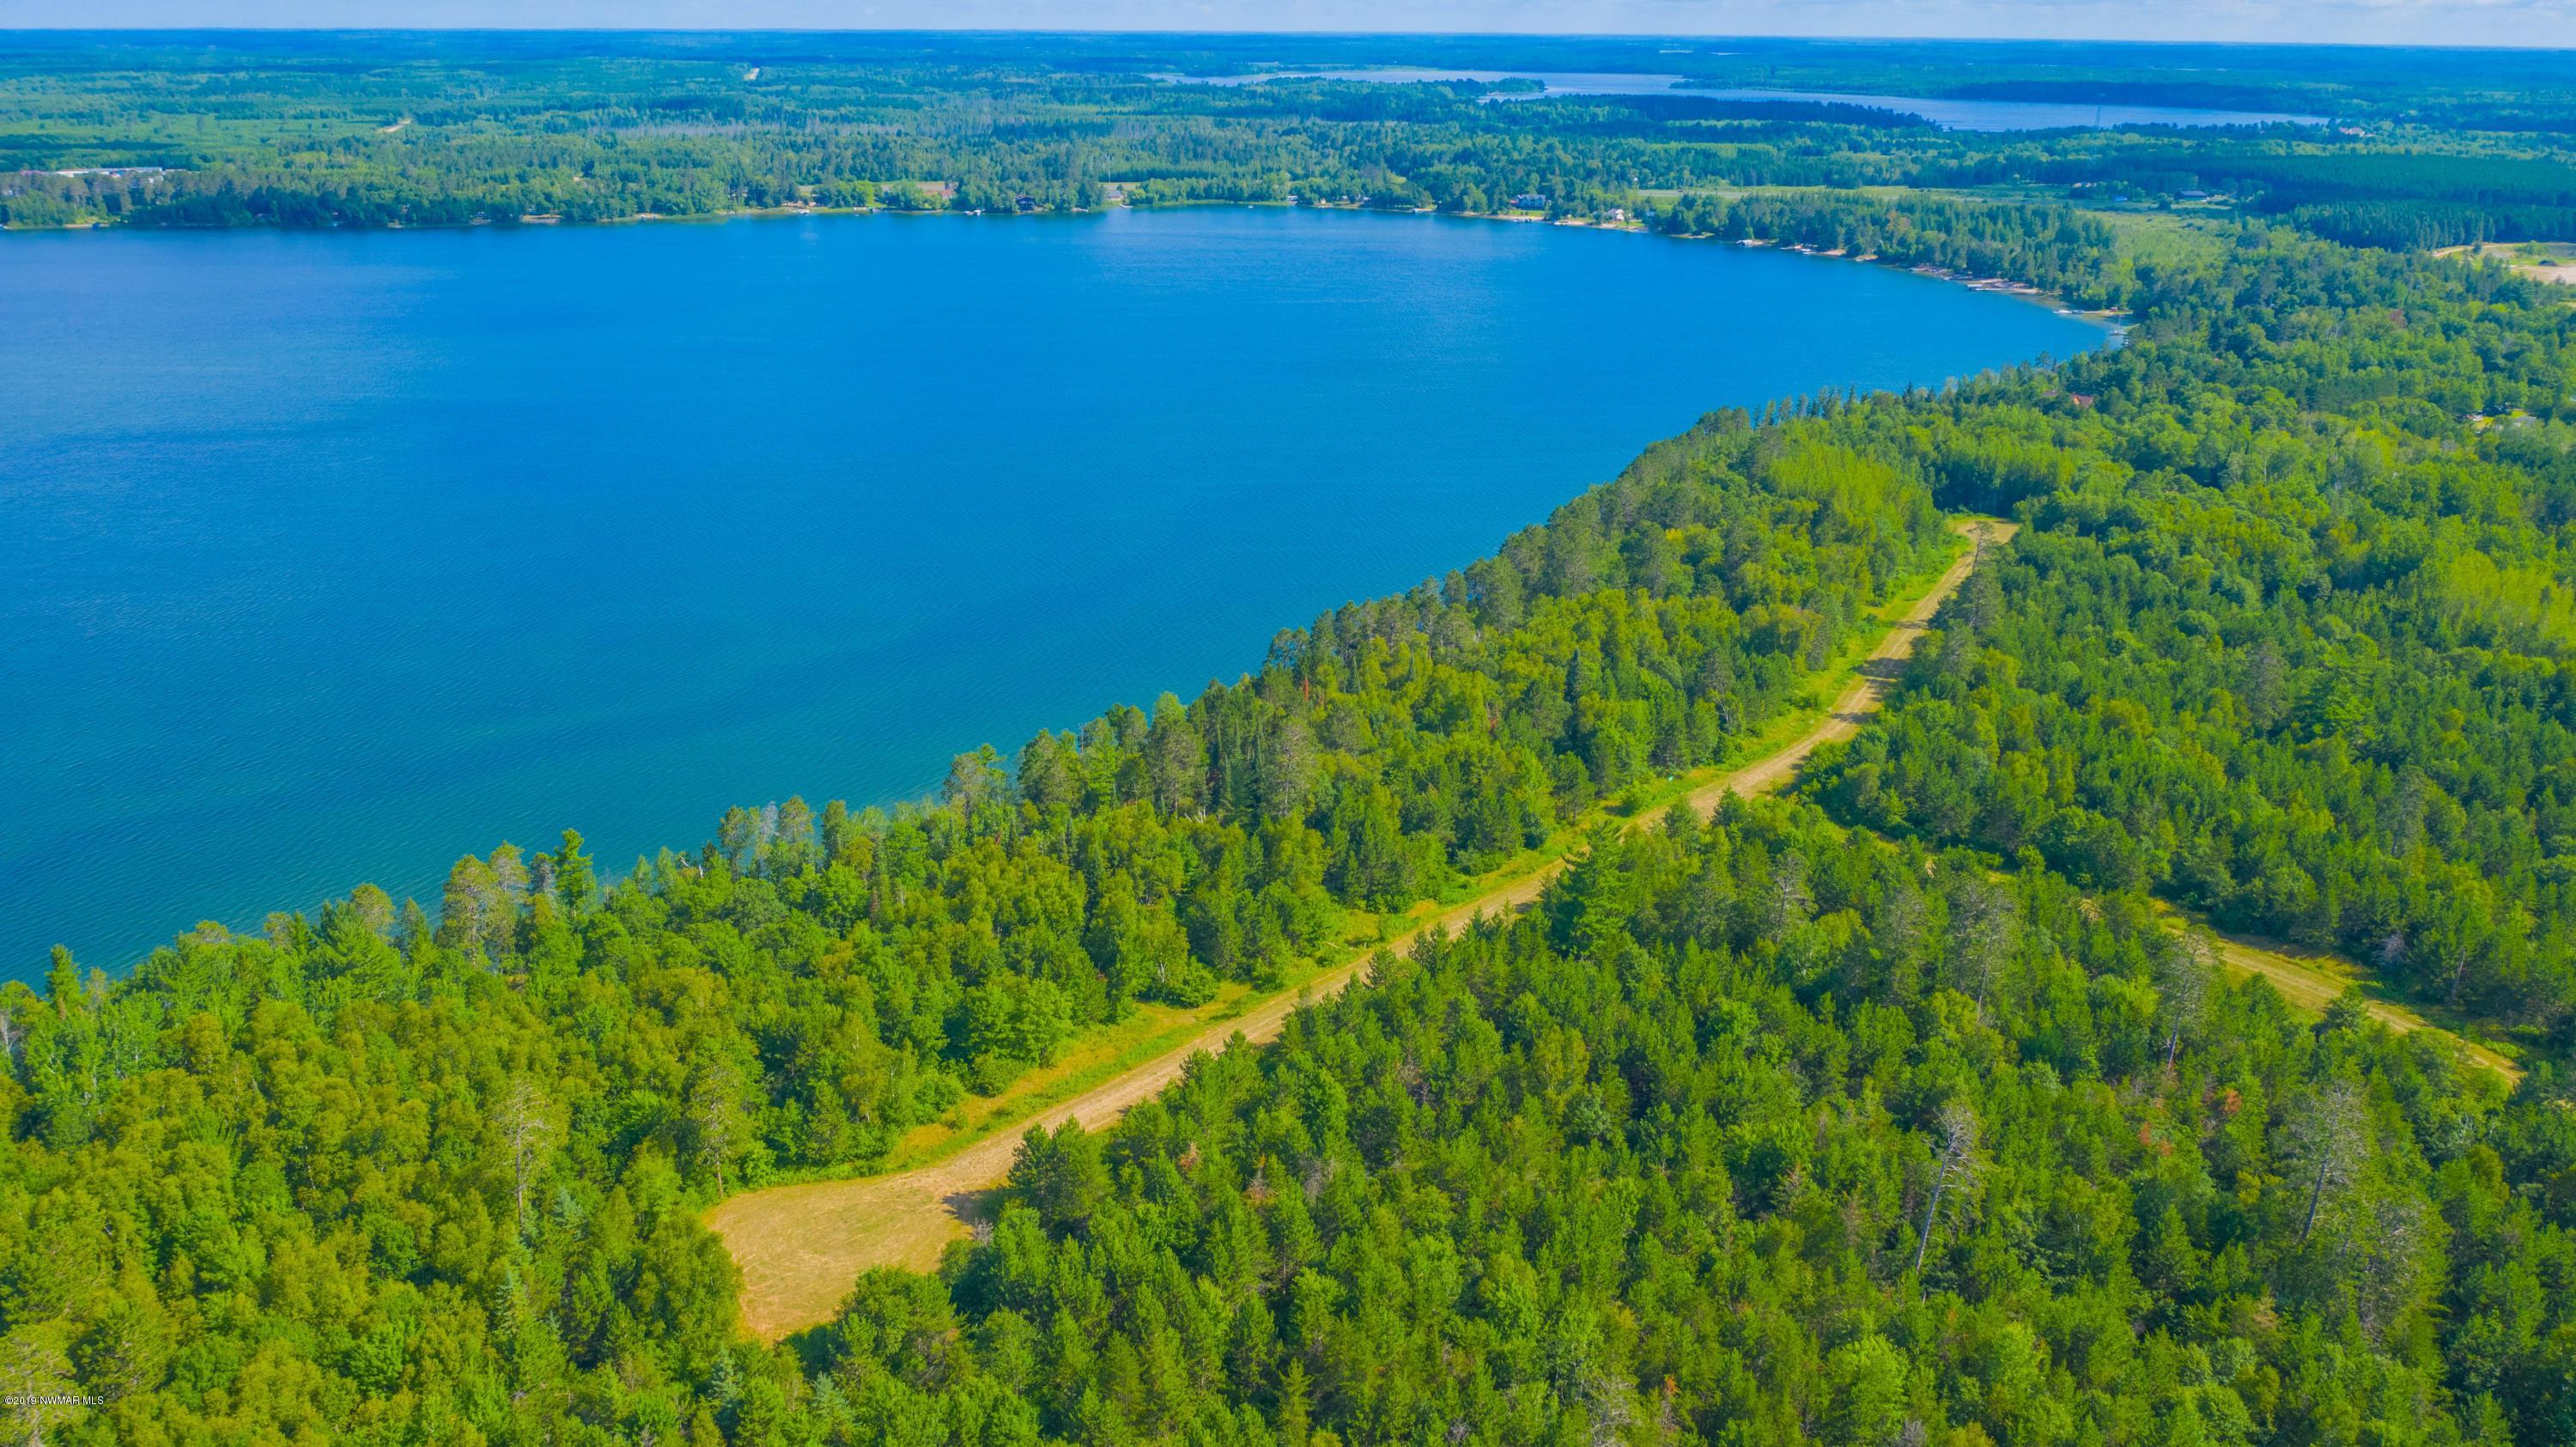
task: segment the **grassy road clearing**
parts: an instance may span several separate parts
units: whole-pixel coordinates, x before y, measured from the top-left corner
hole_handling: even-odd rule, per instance
[[[2223,965],[2236,976],[2259,976],[2271,984],[2291,1006],[2304,1012],[2319,1014],[2350,991],[2361,990],[2366,1013],[2400,1035],[2423,1029],[2456,1042],[2468,1060],[2518,1083],[2524,1072],[2509,1057],[2452,1029],[2446,1029],[2405,1004],[2378,997],[2367,974],[2339,956],[2271,940],[2209,931]]]
[[[769,1341],[830,1319],[860,1273],[878,1265],[931,1269],[949,1242],[963,1235],[980,1198],[1006,1176],[1023,1129],[1075,1120],[1098,1129],[1174,1081],[1193,1054],[1274,1038],[1301,1003],[1338,993],[1364,969],[1375,941],[1353,957],[1259,999],[1239,995],[1201,1009],[1152,1019],[1124,1045],[1093,1043],[1018,1091],[1006,1092],[964,1129],[943,1125],[937,1138],[907,1139],[896,1159],[910,1165],[874,1176],[778,1186],[737,1195],[713,1207],[703,1220],[725,1243],[743,1274],[743,1322],[755,1336]],[[1622,815],[1634,826],[1651,823],[1675,806],[1706,812],[1728,793],[1761,794],[1782,788],[1816,747],[1852,736],[1892,691],[1901,665],[1937,612],[1971,572],[1979,553],[1970,545],[1924,591],[1882,615],[1889,626],[1875,644],[1830,677],[1831,701],[1821,710],[1792,715],[1750,741],[1749,762],[1700,771]],[[1480,916],[1512,912],[1535,900],[1588,829],[1573,829],[1544,852],[1486,878],[1463,896],[1424,906],[1388,922],[1383,943],[1398,950],[1435,924],[1455,931]],[[1965,540],[2002,543],[2015,531],[2010,523],[1975,518],[1952,523]]]

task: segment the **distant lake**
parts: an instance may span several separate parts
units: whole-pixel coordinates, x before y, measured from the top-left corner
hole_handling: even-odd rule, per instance
[[[1165,77],[1179,82],[1234,86],[1291,78],[1398,84],[1465,80],[1488,84],[1516,78],[1541,82],[1544,91],[1491,97],[1497,100],[1534,98],[1540,95],[1641,95],[1682,96],[1734,101],[1813,102],[1871,107],[1919,116],[1946,129],[1980,131],[2007,131],[2153,125],[2198,128],[2325,124],[2325,117],[2284,113],[2117,104],[2084,104],[2052,101],[1940,98],[1766,89],[1685,87],[1681,75],[1632,73],[1483,71],[1384,68],[1341,71],[1289,71],[1217,77]]]
[[[113,969],[204,918],[244,928],[371,880],[430,905],[457,855],[583,830],[608,868],[708,838],[724,807],[788,797],[885,802],[935,788],[952,753],[989,741],[1011,753],[1035,731],[1256,667],[1274,631],[1466,563],[1706,411],[1833,386],[1929,384],[2105,340],[2095,324],[1880,267],[1597,230],[1278,208],[1202,208],[1057,219],[863,217],[456,231],[37,234],[0,237],[0,375],[10,380],[0,451],[0,918],[0,973],[35,978],[55,941]]]

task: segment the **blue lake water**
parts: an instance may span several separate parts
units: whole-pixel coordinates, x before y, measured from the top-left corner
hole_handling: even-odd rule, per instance
[[[2325,117],[2289,113],[2108,103],[2101,104],[2010,99],[1912,97],[1877,94],[1684,86],[1680,75],[1613,72],[1482,71],[1402,68],[1380,68],[1339,71],[1286,71],[1215,77],[1167,77],[1178,81],[1231,86],[1294,78],[1399,84],[1464,80],[1490,84],[1514,78],[1538,81],[1544,90],[1494,96],[1501,101],[1548,95],[1666,95],[1737,101],[1800,101],[1863,106],[1917,115],[1948,130],[2011,131],[2130,126],[2206,128],[2325,124]]]
[[[1465,563],[1706,410],[1832,386],[1937,383],[1993,366],[2101,345],[2102,329],[2041,307],[1876,267],[1608,232],[1425,217],[1217,208],[1035,220],[870,217],[504,231],[27,235],[1,238],[0,617],[0,973],[33,978],[56,941],[111,969],[203,918],[243,927],[371,880],[429,903],[456,855],[582,828],[608,863],[705,839],[725,806],[788,796],[884,801],[931,789],[950,755],[1255,666],[1275,629]]]

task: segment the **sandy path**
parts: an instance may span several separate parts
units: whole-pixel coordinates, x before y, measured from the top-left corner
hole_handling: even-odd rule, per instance
[[[2293,1008],[2319,1015],[2361,981],[2346,973],[2347,967],[2337,956],[2312,954],[2243,937],[2210,932],[2225,966],[2242,975],[2261,975]],[[2397,1035],[2427,1028],[2456,1042],[2469,1062],[2503,1075],[2510,1082],[2519,1082],[2524,1072],[2510,1059],[2491,1048],[2434,1025],[2404,1005],[2365,997],[2364,1011]]]
[[[1298,1006],[1339,993],[1365,965],[1364,959],[1320,976],[1297,994],[1276,996],[1096,1088],[934,1163],[893,1175],[792,1185],[736,1195],[707,1212],[704,1223],[723,1240],[743,1273],[743,1323],[756,1337],[768,1342],[831,1319],[859,1274],[875,1266],[933,1269],[947,1244],[966,1233],[965,1216],[979,1195],[1003,1181],[1028,1126],[1053,1128],[1071,1119],[1099,1129],[1175,1080],[1192,1054],[1223,1050],[1237,1034],[1254,1044],[1274,1039]],[[1823,720],[1789,745],[1694,791],[1681,802],[1705,815],[1729,792],[1750,796],[1784,787],[1816,747],[1851,736],[1892,690],[1897,673],[1936,613],[1967,577],[1977,559],[1974,551],[1958,559],[1885,635]],[[1535,900],[1563,865],[1559,860],[1483,893],[1397,936],[1389,946],[1399,951],[1435,923],[1454,931],[1477,917],[1512,912]],[[1954,524],[1962,532],[2000,545],[2016,530],[2011,523]],[[1641,817],[1641,825],[1662,815],[1657,809]]]

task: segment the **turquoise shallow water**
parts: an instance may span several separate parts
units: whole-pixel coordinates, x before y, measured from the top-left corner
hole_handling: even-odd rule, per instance
[[[528,231],[43,235],[0,238],[0,538],[0,974],[34,977],[54,941],[112,968],[205,917],[243,926],[372,880],[428,900],[457,854],[580,827],[609,862],[706,838],[724,806],[787,796],[883,801],[932,788],[953,752],[1240,672],[1278,628],[1466,562],[1706,409],[1832,386],[1921,384],[2102,342],[2100,329],[2035,306],[1873,267],[1577,229],[1276,209],[1199,209],[1052,220],[869,217]]]

